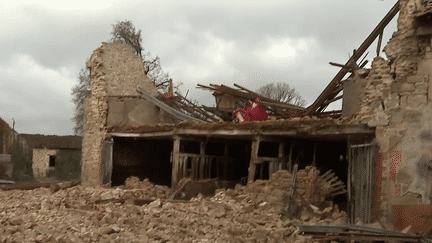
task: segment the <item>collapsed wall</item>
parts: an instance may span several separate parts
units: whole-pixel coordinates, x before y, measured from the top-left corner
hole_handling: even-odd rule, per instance
[[[107,81],[105,75],[102,56],[104,51],[103,45],[94,51],[87,65],[90,70],[91,88],[91,92],[86,101],[85,110],[85,115],[84,132],[82,146],[82,168],[81,179],[83,185],[96,185],[100,184],[100,159],[102,151],[101,148],[102,143],[105,138],[107,133],[106,125],[107,107],[108,109],[107,98]]]
[[[425,204],[431,202],[432,178],[432,130],[430,126],[430,120],[432,120],[432,87],[431,83],[432,67],[431,34],[419,32],[424,24],[416,14],[427,10],[427,1],[405,0],[400,0],[400,11],[398,21],[398,30],[394,34],[384,50],[389,60],[377,56],[373,62],[371,71],[367,77],[363,78],[356,75],[354,82],[360,83],[363,88],[360,98],[360,110],[356,116],[357,121],[376,128],[376,137],[380,148],[380,152],[376,167],[377,184],[375,188],[376,200],[376,219],[381,218],[387,222],[392,218],[391,206],[398,204],[414,204],[421,203]]]
[[[140,95],[136,90],[139,86],[148,92],[153,96],[158,96],[159,93],[148,77],[144,73],[144,69],[142,59],[136,55],[134,51],[130,46],[117,42],[113,43],[105,43],[94,51],[92,56],[87,65],[90,70],[91,80],[91,93],[86,102],[84,132],[82,151],[82,181],[84,185],[100,185],[100,180],[102,144],[105,139],[110,136],[107,132],[107,127],[120,127],[125,126],[136,127],[148,124],[157,124],[161,122],[172,122],[166,114],[162,114],[159,108],[152,103],[140,97]]]

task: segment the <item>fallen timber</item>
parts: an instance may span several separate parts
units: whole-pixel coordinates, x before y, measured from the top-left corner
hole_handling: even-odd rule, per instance
[[[360,225],[344,225],[340,226],[320,225],[298,225],[299,232],[298,233],[302,235],[308,235],[320,241],[344,240],[365,241],[372,242],[376,241],[380,241],[403,242],[413,242],[432,243],[432,239],[424,236],[419,236],[414,234],[406,233],[402,233],[397,231],[386,229],[381,229],[373,227]]]
[[[54,192],[60,189],[63,189],[74,186],[80,183],[81,181],[80,179],[76,179],[74,180],[65,181],[57,182],[19,182],[12,184],[4,184],[0,185],[0,189],[5,190],[31,190],[42,187],[49,188]]]

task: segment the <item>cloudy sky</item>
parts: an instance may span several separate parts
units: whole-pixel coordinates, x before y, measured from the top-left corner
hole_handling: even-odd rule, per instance
[[[221,83],[232,86],[235,82],[254,90],[271,82],[285,82],[294,87],[311,105],[340,69],[327,64],[331,62],[344,63],[348,60],[348,53],[359,46],[397,1],[393,0],[315,0],[311,1],[293,0],[263,0],[173,1],[156,0],[138,1],[48,1],[40,0],[36,3],[18,0],[0,4],[0,117],[12,126],[12,118],[16,121],[15,128],[19,133],[72,135],[74,106],[72,102],[71,89],[76,84],[79,71],[85,67],[85,61],[98,46],[111,38],[112,24],[124,20],[130,20],[137,29],[141,29],[144,49],[160,57],[163,69],[170,74],[175,83],[182,82],[182,94],[189,89],[188,98],[197,100],[206,105],[214,105],[214,99],[209,91],[196,89],[197,84]],[[385,30],[383,40],[384,46],[397,28],[397,15]],[[372,61],[376,54],[376,43],[371,46],[367,60]],[[336,110],[341,108],[341,102],[337,102],[326,110]]]

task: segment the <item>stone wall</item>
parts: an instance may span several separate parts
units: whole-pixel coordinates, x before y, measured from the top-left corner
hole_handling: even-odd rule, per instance
[[[169,117],[161,113],[159,109],[149,102],[140,98],[136,88],[139,86],[154,96],[158,96],[159,94],[156,88],[144,73],[142,61],[130,46],[119,43],[103,43],[103,45],[95,50],[87,65],[90,70],[92,91],[86,102],[84,132],[82,151],[82,181],[84,185],[88,185],[95,186],[100,184],[100,172],[101,164],[102,143],[107,136],[107,118],[110,117],[110,123],[117,125],[121,125],[123,120],[134,125],[145,123],[149,124],[170,121]],[[136,98],[138,105],[132,107],[131,112],[122,112],[126,110],[120,108],[126,104],[119,101],[127,99],[130,102]],[[146,114],[144,110],[153,110],[155,114]],[[112,105],[112,110],[108,105]]]
[[[90,69],[91,87],[91,93],[86,101],[85,114],[84,135],[82,144],[82,170],[81,179],[83,185],[96,185],[100,184],[100,179],[101,145],[106,136],[106,121],[108,105],[107,100],[107,83],[104,70],[102,57],[104,52],[103,45],[94,51],[87,65]]]
[[[33,165],[32,163],[34,178],[43,178],[47,177],[49,169],[49,156],[57,154],[57,150],[48,149],[44,148],[45,149],[33,149]]]
[[[422,8],[421,1],[409,0],[400,0],[401,8],[398,21],[398,31],[394,33],[392,38],[384,50],[389,60],[379,57],[375,58],[372,65],[372,70],[365,79],[357,76],[353,79],[364,88],[360,96],[360,110],[356,117],[356,121],[376,128],[376,135],[380,150],[377,172],[378,184],[376,185],[377,205],[376,219],[381,219],[388,222],[392,219],[391,209],[392,205],[403,204],[430,203],[432,194],[432,130],[430,121],[432,120],[432,87],[431,83],[432,67],[431,36],[418,36],[414,34],[418,27],[415,23],[414,16]]]

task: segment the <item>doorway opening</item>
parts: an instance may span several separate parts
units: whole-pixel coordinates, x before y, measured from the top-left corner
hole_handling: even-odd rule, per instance
[[[137,176],[140,180],[149,179],[153,184],[171,186],[172,165],[170,162],[170,156],[173,146],[172,140],[162,140],[141,138],[119,137],[114,137],[113,154],[112,163],[113,163],[111,180],[112,182],[112,186],[124,185],[126,179],[131,176]]]

